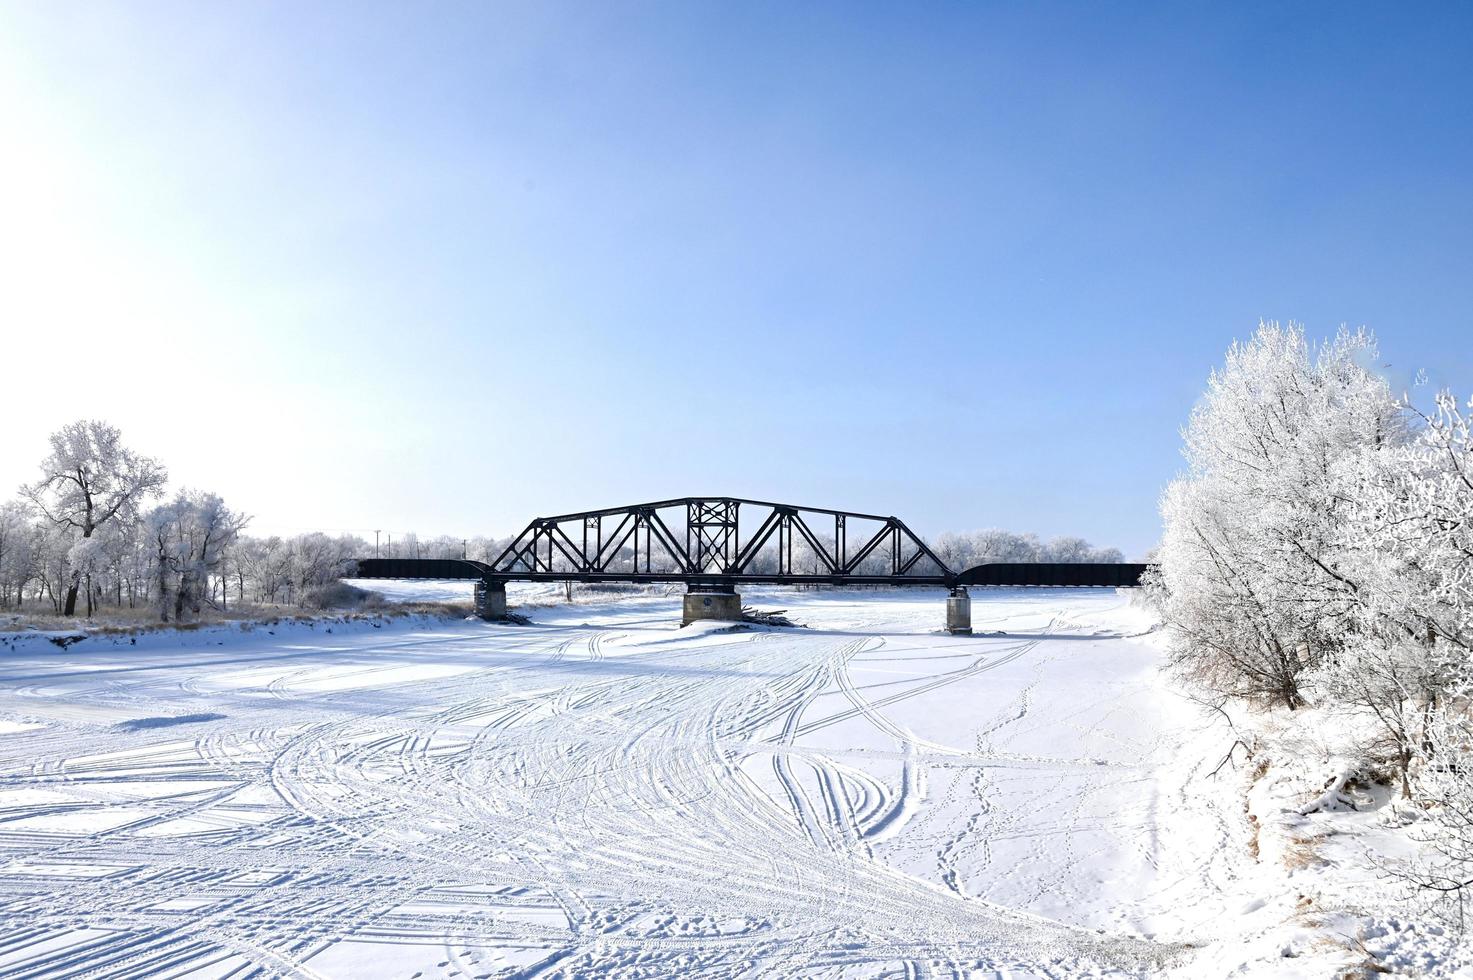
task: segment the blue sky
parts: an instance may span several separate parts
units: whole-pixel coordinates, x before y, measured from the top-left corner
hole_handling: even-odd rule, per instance
[[[1403,386],[1418,368],[1466,395],[1473,383],[1473,11],[1460,5],[1254,4],[64,4],[0,3],[0,265],[5,374],[24,405],[0,431],[0,479],[29,479],[49,431],[75,416],[104,416],[169,464],[178,482],[219,491],[268,531],[320,527],[509,534],[533,515],[691,494],[730,494],[900,515],[923,533],[988,526],[1082,535],[1138,556],[1157,538],[1156,497],[1179,466],[1179,428],[1225,347],[1265,318],[1300,319],[1317,336],[1362,323],[1378,332],[1389,376]]]

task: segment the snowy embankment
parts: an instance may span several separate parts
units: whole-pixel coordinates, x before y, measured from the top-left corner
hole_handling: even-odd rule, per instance
[[[1383,974],[1424,977],[1473,977],[1473,956],[1466,941],[1433,917],[1406,882],[1404,872],[1426,854],[1427,813],[1398,797],[1394,773],[1387,771],[1370,781],[1364,775],[1366,724],[1323,709],[1302,709],[1298,712],[1234,716],[1235,727],[1228,740],[1200,738],[1194,751],[1200,765],[1223,766],[1214,780],[1241,807],[1236,872],[1223,888],[1225,903],[1237,913],[1217,930],[1218,940],[1196,960],[1203,976],[1352,977]]]
[[[1010,976],[1279,975],[1329,976],[1353,961],[1344,948],[1311,941],[1290,961],[1272,947],[1286,919],[1284,881],[1260,829],[1256,860],[1238,769],[1206,777],[1233,739],[1228,729],[1162,684],[1149,619],[1122,594],[1060,590],[979,593],[973,638],[938,635],[941,592],[748,592],[752,605],[785,609],[812,630],[730,630],[714,623],[678,629],[678,596],[539,606],[532,627],[412,620],[150,634],[122,647],[89,642],[63,649],[35,636],[0,656],[0,975],[230,976],[250,971],[312,977],[582,975],[920,976],[989,970]],[[552,594],[530,589],[512,602],[552,602]]]
[[[98,629],[85,626],[66,630],[29,629],[0,631],[0,653],[44,653],[49,648],[66,650],[75,647],[88,651],[122,648],[142,649],[187,648],[234,645],[263,637],[350,634],[396,627],[431,628],[438,624],[460,621],[460,616],[427,614],[322,614],[276,617],[256,621],[246,620],[204,624],[110,627]]]

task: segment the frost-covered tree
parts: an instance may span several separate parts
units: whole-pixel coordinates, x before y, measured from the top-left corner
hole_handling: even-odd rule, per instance
[[[162,490],[168,474],[156,459],[142,456],[122,446],[120,430],[101,421],[87,420],[69,423],[50,437],[51,453],[41,462],[42,478],[20,490],[52,524],[86,540],[110,522],[136,514],[141,504]],[[81,569],[72,569],[66,585],[66,596],[61,610],[64,615],[73,616],[84,573]]]
[[[155,569],[160,616],[163,621],[181,621],[188,616],[198,614],[206,600],[209,577],[219,569],[227,550],[235,541],[248,520],[228,508],[220,497],[211,493],[181,491],[173,500],[150,511],[145,522],[156,563]]]
[[[198,613],[201,602],[208,598],[210,577],[218,573],[226,554],[250,519],[228,508],[217,494],[196,492],[182,494],[187,504],[186,518],[181,526],[182,538],[185,545],[184,564],[178,596],[179,606],[175,614],[186,609]]]
[[[1172,630],[1172,665],[1215,691],[1297,707],[1305,703],[1303,684],[1308,672],[1343,651],[1358,592],[1340,536],[1353,503],[1347,493],[1344,462],[1406,439],[1405,408],[1369,368],[1376,348],[1368,332],[1341,332],[1334,341],[1312,350],[1300,327],[1265,323],[1248,343],[1234,343],[1222,369],[1212,372],[1206,394],[1183,431],[1188,471],[1169,485],[1162,499],[1163,535],[1159,567],[1146,584]]]
[[[356,560],[369,553],[372,546],[360,538],[352,536],[331,537],[320,532],[295,536],[285,542],[286,556],[289,571],[286,586],[286,602],[303,602],[312,590],[325,586],[348,573]]]
[[[1094,550],[1087,540],[1079,537],[1069,536],[1060,536],[1049,541],[1044,552],[1046,561],[1076,563],[1089,561],[1090,557]]]
[[[470,559],[489,564],[494,562],[512,542],[512,536],[498,538],[478,536],[470,538],[467,547],[467,555]]]
[[[18,502],[11,501],[0,505],[0,607],[11,604],[19,574],[18,567],[29,564],[30,538],[30,522],[24,507]],[[23,554],[27,557],[24,562],[19,558]]]
[[[1374,757],[1395,762],[1403,797],[1416,797],[1419,770],[1437,787],[1470,766],[1466,744],[1443,745],[1467,718],[1466,688],[1473,664],[1473,439],[1468,418],[1449,394],[1438,395],[1436,413],[1423,416],[1393,394],[1371,368],[1376,348],[1367,333],[1345,333],[1314,351],[1297,328],[1268,324],[1247,344],[1235,345],[1185,431],[1189,471],[1169,486],[1162,500],[1165,533],[1148,587],[1171,627],[1173,665],[1217,692],[1297,707],[1312,686],[1325,705],[1367,719],[1365,746]],[[1439,806],[1435,812],[1459,813],[1455,806]]]
[[[79,579],[85,587],[84,592],[86,615],[90,617],[94,610],[95,591],[94,578],[100,578],[108,563],[108,555],[101,533],[90,537],[79,537],[73,543],[66,556],[66,563],[75,579]]]
[[[1357,570],[1359,610],[1363,627],[1387,629],[1398,641],[1408,641],[1428,648],[1437,643],[1449,645],[1465,657],[1473,653],[1473,437],[1469,420],[1450,393],[1438,394],[1435,415],[1423,416],[1413,438],[1387,446],[1373,458],[1353,460],[1346,481],[1350,503],[1340,532]]]
[[[29,508],[16,500],[0,504],[0,606],[19,605],[25,585],[34,576],[35,554],[32,515]]]
[[[256,602],[275,602],[277,596],[285,586],[287,570],[282,539],[278,535],[265,538],[243,537],[235,550],[235,559],[239,564],[241,576],[251,584],[250,599]]]
[[[76,539],[75,532],[64,526],[54,524],[48,521],[36,527],[32,538],[34,559],[35,599],[45,597],[57,614],[62,614],[71,576],[71,571],[67,562],[68,555]]]
[[[1340,467],[1348,505],[1338,529],[1341,562],[1354,594],[1344,650],[1323,672],[1326,689],[1339,701],[1358,707],[1377,719],[1391,746],[1401,774],[1403,796],[1412,797],[1411,772],[1414,761],[1439,751],[1430,726],[1448,695],[1467,678],[1473,651],[1473,441],[1469,421],[1451,395],[1442,393],[1434,416],[1421,416],[1413,438],[1387,443],[1371,453],[1346,456]]]

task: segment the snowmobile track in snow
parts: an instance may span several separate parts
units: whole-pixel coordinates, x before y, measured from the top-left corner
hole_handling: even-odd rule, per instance
[[[903,842],[931,760],[965,762],[988,748],[917,735],[891,711],[1036,653],[1042,636],[971,639],[907,635],[907,654],[930,651],[939,669],[907,680],[857,681],[855,667],[884,667],[893,639],[870,632],[681,630],[651,620],[646,615],[607,626],[447,624],[439,628],[245,635],[220,646],[29,649],[0,655],[0,715],[38,720],[43,727],[0,737],[0,976],[175,977],[976,976],[1141,975],[1172,959],[1175,951],[1140,939],[1079,928],[966,895],[950,864],[932,881],[912,876],[876,856],[877,841]],[[862,725],[886,747],[846,761],[811,740]],[[974,800],[975,815],[937,860],[988,847],[981,834],[999,816]],[[985,791],[984,769],[966,770],[969,792]]]

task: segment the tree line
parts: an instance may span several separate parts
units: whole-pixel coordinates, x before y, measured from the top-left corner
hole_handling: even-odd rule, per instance
[[[305,533],[292,536],[253,536],[247,533],[250,519],[215,493],[186,489],[169,490],[164,463],[126,447],[118,430],[104,421],[84,420],[69,424],[53,434],[37,480],[22,486],[17,498],[0,505],[0,608],[40,607],[61,616],[92,615],[107,609],[148,610],[165,622],[189,621],[210,609],[225,612],[234,605],[313,605],[333,581],[352,574],[355,560],[377,553],[388,557],[467,558],[492,564],[511,542],[512,537],[424,538],[412,533],[373,543],[356,534]],[[1097,549],[1077,536],[1041,541],[1036,535],[985,530],[939,535],[932,548],[954,570],[989,561],[1120,561],[1119,549]],[[819,570],[819,557],[804,541],[793,544],[793,568]],[[757,570],[777,570],[778,557],[774,545],[754,560]],[[863,571],[884,572],[885,557],[876,553]]]
[[[954,570],[959,571],[990,562],[1057,562],[1118,563],[1125,560],[1119,548],[1097,548],[1079,536],[1059,536],[1046,541],[1031,533],[1019,533],[996,529],[987,529],[972,532],[947,532],[938,536],[932,546],[938,557]]]
[[[18,608],[30,603],[63,616],[92,615],[102,609],[151,609],[163,622],[192,620],[208,608],[227,612],[232,604],[307,605],[321,588],[350,573],[354,562],[374,550],[362,536],[309,533],[290,536],[247,536],[248,516],[226,504],[218,494],[187,489],[166,493],[168,474],[162,462],[125,447],[118,429],[102,421],[82,420],[65,426],[50,437],[50,453],[41,461],[39,480],[22,486],[17,499],[0,504],[0,606]],[[421,541],[410,533],[395,552],[423,557],[461,557],[468,548],[479,554],[497,553],[500,542],[490,539]]]

